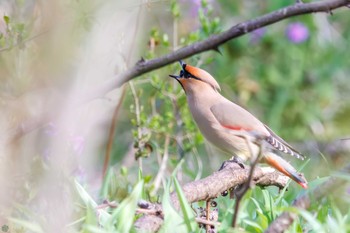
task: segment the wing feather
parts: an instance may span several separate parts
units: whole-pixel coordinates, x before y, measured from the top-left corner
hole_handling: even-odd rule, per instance
[[[268,127],[265,124],[266,129],[269,131],[270,135],[270,136],[266,138],[266,141],[276,149],[280,151],[293,156],[299,159],[304,160],[305,158],[305,156],[301,154],[301,153],[297,151],[290,145],[281,138],[276,134]]]
[[[216,104],[213,105],[210,109],[213,114],[220,124],[224,127],[234,130],[243,130],[250,131],[266,136],[270,135],[268,131],[263,124],[259,120],[246,110],[238,105],[234,104],[234,103],[227,100],[227,101]]]
[[[293,156],[299,159],[304,160],[305,156],[296,150],[276,134],[268,127],[261,122],[249,112],[243,108],[227,100],[227,101],[216,104],[213,105],[210,109],[213,114],[217,120],[223,127],[234,130],[242,130],[251,131],[266,136],[266,141],[274,148],[280,151]]]

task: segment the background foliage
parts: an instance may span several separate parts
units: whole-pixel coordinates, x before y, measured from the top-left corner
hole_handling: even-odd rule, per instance
[[[112,95],[74,111],[62,109],[63,120],[52,120],[36,133],[32,133],[9,150],[1,150],[3,174],[2,182],[8,191],[1,199],[0,223],[4,232],[124,232],[133,231],[132,222],[141,215],[135,214],[136,204],[140,199],[162,202],[165,214],[164,230],[175,229],[182,232],[198,230],[190,210],[181,216],[169,206],[169,192],[175,191],[177,182],[182,184],[205,176],[218,169],[227,156],[206,143],[192,120],[182,88],[167,75],[179,73],[180,65],[174,64],[142,76],[125,85],[125,93],[119,90],[117,99]],[[205,1],[157,1],[118,3],[105,3],[101,1],[64,1],[60,3],[34,1],[5,1],[0,4],[0,79],[2,83],[0,87],[1,107],[5,110],[0,122],[5,127],[40,113],[36,99],[32,101],[32,93],[40,93],[39,99],[47,100],[64,90],[92,86],[101,79],[107,79],[109,75],[126,69],[140,58],[151,59],[220,32],[235,24],[294,3],[293,1]],[[219,81],[224,96],[248,109],[277,133],[309,157],[307,163],[293,160],[293,164],[300,168],[310,182],[311,189],[347,162],[350,115],[350,86],[348,80],[349,66],[350,16],[348,10],[342,9],[332,15],[318,14],[295,17],[256,31],[225,44],[217,50],[187,58],[185,62],[205,69]],[[284,210],[297,212],[300,216],[289,232],[350,232],[348,187],[319,202],[314,202],[309,212],[290,208],[292,200],[304,190],[292,183],[287,191],[279,192],[274,188],[252,190],[245,197],[239,218],[240,232],[262,232]],[[111,152],[110,167],[105,177],[101,176],[112,112],[119,100],[123,103],[116,120],[116,130]],[[234,201],[220,196],[217,200],[222,233],[230,229]],[[124,21],[109,17],[114,8],[133,16],[123,16]],[[109,208],[102,205],[104,200],[114,201],[119,208]],[[112,38],[106,45],[97,39],[100,34]],[[74,116],[78,123],[61,124]],[[96,109],[94,105],[108,106],[109,110]],[[54,101],[51,109],[62,107]],[[88,124],[94,124],[100,130],[95,130]],[[204,203],[196,203],[193,207],[197,208]],[[8,159],[9,155],[16,155],[15,159]],[[107,25],[107,30],[97,31]]]

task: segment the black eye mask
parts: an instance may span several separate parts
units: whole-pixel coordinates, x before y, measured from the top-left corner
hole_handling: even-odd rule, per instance
[[[193,75],[186,70],[186,67],[188,65],[181,60],[179,62],[182,68],[182,70],[180,72],[179,76],[173,75],[168,75],[171,77],[176,79],[183,78],[187,79],[191,78],[202,81],[201,79]]]

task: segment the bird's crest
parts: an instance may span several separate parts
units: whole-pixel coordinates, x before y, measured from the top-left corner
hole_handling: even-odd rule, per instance
[[[180,72],[180,77],[183,78],[193,78],[200,81],[204,82],[208,84],[216,91],[220,91],[220,87],[217,81],[207,72],[206,71],[196,67],[188,65],[182,61],[180,59],[179,63],[180,63],[182,68],[182,72]]]

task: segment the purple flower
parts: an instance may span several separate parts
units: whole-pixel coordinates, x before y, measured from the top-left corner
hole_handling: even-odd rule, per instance
[[[49,136],[56,136],[58,133],[58,127],[53,123],[51,122],[49,123],[45,126],[44,133]]]
[[[257,29],[251,32],[250,37],[250,43],[255,44],[259,42],[265,34],[266,32],[266,28],[261,28]]]
[[[79,155],[83,152],[85,145],[85,141],[84,137],[80,136],[75,136],[71,138],[72,147],[74,152],[75,152]]]
[[[297,22],[289,24],[286,30],[286,37],[293,43],[301,43],[307,40],[309,36],[309,31],[307,27],[303,24],[299,22]]]
[[[202,0],[193,0],[189,1],[185,0],[180,1],[183,3],[188,3],[189,6],[187,6],[189,10],[190,17],[197,17],[199,9],[202,7]],[[206,2],[209,4],[210,4],[214,1],[212,0],[207,0]],[[207,9],[203,9],[205,14],[207,11]]]
[[[82,183],[82,182],[86,181],[87,175],[86,171],[80,166],[78,166],[72,173],[73,177],[74,175],[78,181]]]

